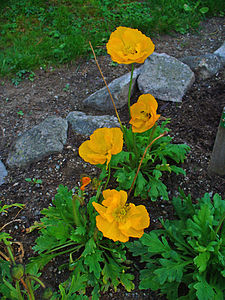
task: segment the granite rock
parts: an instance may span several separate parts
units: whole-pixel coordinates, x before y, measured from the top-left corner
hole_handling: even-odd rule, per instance
[[[8,173],[5,166],[0,159],[0,184],[1,186],[4,182],[4,177],[6,177]]]
[[[53,117],[49,117],[39,124],[28,130],[18,137],[12,146],[8,156],[7,163],[8,167],[15,167],[22,168],[27,166],[34,162],[38,161],[49,155],[53,153],[61,152],[63,150],[63,146],[66,142],[67,138],[67,134],[68,124],[66,120],[60,117],[51,116]]]
[[[193,56],[188,56],[181,59],[180,60],[186,64],[194,71],[196,75],[199,80],[204,80],[209,78],[215,75],[218,71],[222,69],[225,64],[225,60],[221,57],[219,55],[213,54],[203,54],[205,55]]]
[[[112,81],[108,86],[114,100],[117,109],[121,108],[127,104],[130,78],[130,72]],[[83,101],[83,105],[86,107],[92,108],[100,111],[107,112],[114,111],[114,107],[111,100],[110,96],[106,87],[103,87],[103,88],[97,91],[91,95]],[[134,92],[136,87],[136,80],[141,71],[142,67],[142,66],[137,69],[134,70],[133,75],[132,85],[131,92],[131,96]]]
[[[189,67],[175,58],[163,53],[162,54],[154,53],[149,57],[147,58],[144,64],[142,71],[137,80],[139,90],[144,94],[148,93],[152,94],[155,98],[166,101],[181,102],[183,97],[187,90],[191,87],[195,80],[194,74]]]
[[[108,115],[97,116],[89,115],[79,111],[74,111],[69,113],[66,119],[71,124],[72,128],[75,132],[80,134],[89,136],[90,135],[98,128],[106,127],[110,128],[113,127],[120,127],[120,125],[116,117]]]

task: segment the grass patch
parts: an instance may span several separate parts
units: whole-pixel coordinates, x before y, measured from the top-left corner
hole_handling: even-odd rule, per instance
[[[162,33],[174,31],[184,33],[192,28],[196,28],[201,20],[206,16],[213,15],[220,15],[224,16],[225,2],[222,0],[203,0],[199,1],[187,0],[145,0],[141,1],[101,0],[51,0],[47,1],[41,0],[2,0],[0,4],[0,76],[5,76],[12,77],[17,73],[24,70],[30,72],[41,66],[45,68],[51,65],[56,65],[69,63],[82,56],[90,55],[90,51],[88,41],[91,41],[96,50],[97,54],[105,54],[105,45],[111,32],[119,25],[128,27],[137,28],[147,35],[151,36],[155,33]]]

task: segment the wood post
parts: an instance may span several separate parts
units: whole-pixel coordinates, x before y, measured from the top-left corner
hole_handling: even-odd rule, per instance
[[[221,176],[225,176],[225,106],[223,109],[222,115],[218,129],[215,142],[214,145],[212,154],[208,169],[209,174],[211,175],[216,174]]]

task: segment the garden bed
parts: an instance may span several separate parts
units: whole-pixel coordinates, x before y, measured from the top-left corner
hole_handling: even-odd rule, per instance
[[[194,200],[203,196],[206,192],[211,194],[218,193],[225,199],[225,179],[218,176],[210,176],[206,173],[223,107],[225,106],[225,69],[213,77],[204,81],[197,80],[184,97],[182,103],[177,103],[158,101],[159,105],[158,113],[167,118],[172,118],[168,126],[171,130],[170,135],[174,138],[173,143],[184,143],[190,146],[191,150],[182,166],[186,172],[186,176],[169,174],[163,179],[168,188],[170,200],[176,194],[179,188],[190,194]],[[82,100],[104,85],[93,59],[88,61],[78,61],[74,66],[68,66],[58,69],[37,70],[33,83],[28,79],[21,82],[18,86],[14,86],[11,82],[3,80],[1,96],[0,158],[5,164],[9,150],[14,139],[21,133],[44,120],[47,116],[54,115],[66,117],[69,112],[75,110],[80,110],[93,114],[93,112],[83,109]],[[38,231],[28,232],[33,223],[40,220],[42,209],[48,207],[60,183],[71,189],[80,182],[80,178],[84,174],[93,177],[99,174],[99,170],[93,166],[83,162],[78,153],[78,148],[86,138],[76,134],[69,128],[67,142],[62,153],[52,155],[24,169],[15,169],[9,170],[4,184],[0,186],[0,199],[3,204],[23,203],[26,207],[20,211],[16,208],[10,209],[8,215],[2,215],[0,221],[0,229],[4,224],[13,221],[3,229],[12,235],[15,241],[21,242],[24,248],[24,262],[34,255],[32,248],[38,235]],[[211,53],[221,46],[225,38],[222,30],[224,19],[220,18],[215,18],[203,23],[200,31],[192,34],[157,37],[153,38],[158,53],[164,52],[177,58],[189,55]],[[173,210],[170,202],[161,200],[154,202],[139,199],[136,203],[143,204],[147,207],[151,219],[150,230],[160,227],[159,218],[173,218]],[[156,293],[138,290],[138,273],[134,269],[136,289],[129,293],[120,287],[115,293],[112,289],[107,294],[102,295],[102,299],[121,299],[125,297],[129,299],[165,299]],[[42,278],[50,286],[56,291],[59,284],[68,278],[68,271],[58,271],[57,266],[61,261],[56,260],[45,267]],[[129,66],[113,66],[109,57],[100,57],[99,61],[107,82],[129,71]],[[127,123],[129,119],[126,107],[119,111],[122,122]],[[25,178],[34,178],[43,180],[41,184],[34,184],[27,182]],[[115,188],[116,182],[111,181],[108,188]],[[93,193],[90,185],[87,189],[89,195]],[[131,99],[134,103],[137,99],[138,93]],[[141,267],[136,257],[133,262]],[[101,113],[96,111],[96,116]],[[23,114],[17,114],[21,110]]]

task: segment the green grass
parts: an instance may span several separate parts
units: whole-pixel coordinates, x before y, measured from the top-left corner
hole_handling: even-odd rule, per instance
[[[175,31],[184,33],[192,28],[196,28],[201,20],[206,16],[215,15],[219,15],[224,16],[225,2],[222,0],[201,0],[197,1],[191,0],[149,0],[135,1],[129,0],[125,1],[117,0],[26,0],[1,0],[0,5],[0,76],[12,77],[16,74],[29,74],[36,69],[40,67],[46,68],[49,66],[69,63],[82,56],[86,56],[90,55],[90,48],[88,42],[90,40],[95,49],[97,54],[105,54],[105,45],[111,32],[118,26],[124,26],[137,28],[150,37],[157,33],[162,33]]]

